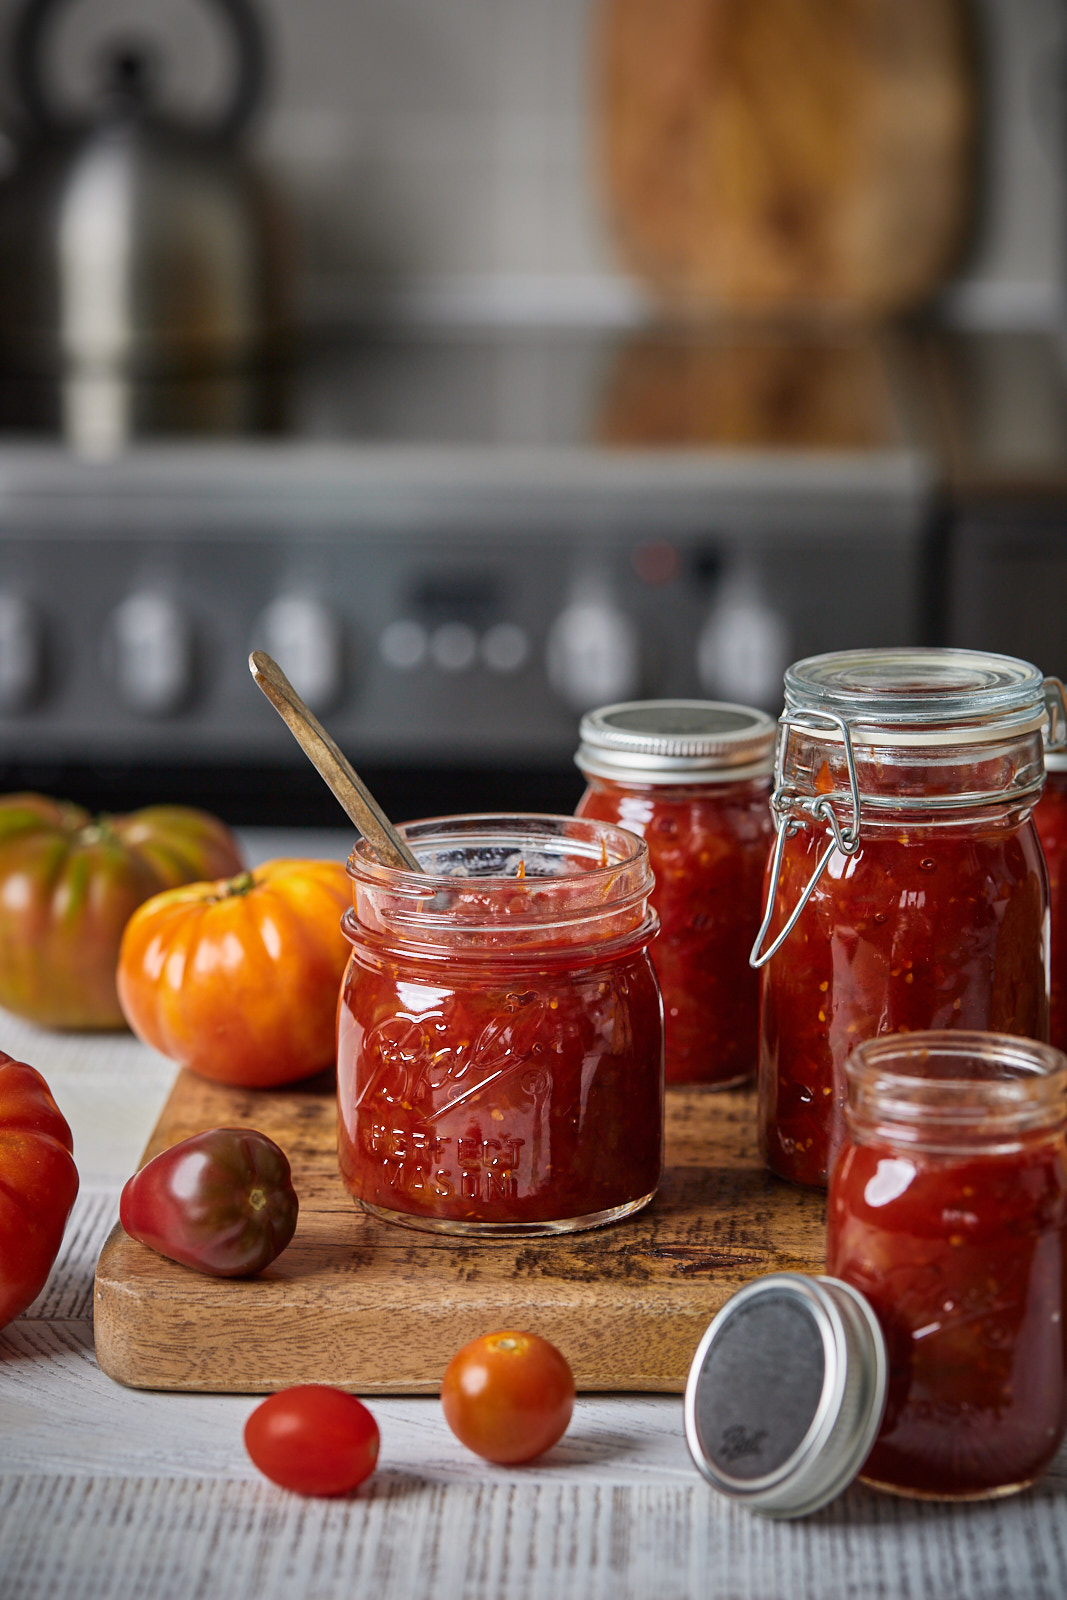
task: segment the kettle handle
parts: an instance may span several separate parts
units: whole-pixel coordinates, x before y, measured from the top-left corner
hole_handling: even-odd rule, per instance
[[[210,130],[220,137],[232,137],[247,125],[262,98],[267,76],[267,49],[263,26],[251,0],[209,0],[228,27],[236,47],[237,74],[228,106]],[[65,122],[50,103],[41,69],[45,36],[53,14],[66,0],[26,0],[15,22],[12,38],[12,68],[14,81],[27,111],[39,127],[50,132],[62,128]]]

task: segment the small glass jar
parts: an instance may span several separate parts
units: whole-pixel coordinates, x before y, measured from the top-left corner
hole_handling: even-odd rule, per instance
[[[667,1083],[704,1083],[719,1089],[743,1081],[755,1072],[759,981],[747,958],[759,923],[764,874],[774,834],[769,803],[775,734],[774,721],[760,710],[718,702],[667,700],[616,704],[590,713],[582,719],[576,762],[588,782],[576,815],[618,823],[646,839],[655,880],[652,900],[661,924],[650,950],[664,999]]]
[[[859,1045],[846,1062],[845,1138],[831,1173],[828,1208],[827,1270],[862,1293],[874,1309],[886,1340],[889,1372],[886,1411],[861,1477],[883,1488],[918,1497],[966,1499],[1005,1495],[1033,1483],[1055,1455],[1067,1425],[1064,1246],[1067,1235],[1067,1058],[1047,1045],[992,1033],[941,1031],[882,1037]]]
[[[1034,819],[1045,857],[1049,881],[1050,915],[1050,1042],[1059,1049],[1067,1049],[1067,752],[1045,750],[1046,783],[1040,799],[1034,809]]]
[[[847,652],[810,658],[787,669],[772,801],[778,834],[768,878],[768,910],[751,958],[761,969],[758,1124],[766,1164],[782,1177],[813,1186],[825,1184],[842,1064],[856,1043],[883,1033],[959,1027],[1048,1039],[1047,874],[1031,811],[1043,783],[1042,731],[1048,720],[1040,671],[1016,659],[965,650],[898,650]]]
[[[348,861],[354,904],[341,923],[352,947],[338,1011],[339,1162],[343,1181],[368,1210],[388,1220],[446,1233],[479,1235],[548,1234],[595,1227],[631,1214],[648,1204],[661,1178],[663,1137],[663,1027],[660,994],[647,949],[658,924],[647,902],[652,880],[645,844],[624,829],[572,818],[520,815],[451,817],[411,823],[402,831],[424,870],[422,874],[384,867],[360,841]]]

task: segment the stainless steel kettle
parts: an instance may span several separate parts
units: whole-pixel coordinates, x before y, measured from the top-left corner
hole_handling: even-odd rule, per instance
[[[264,37],[250,0],[211,0],[233,37],[237,70],[227,109],[212,127],[164,118],[153,105],[152,62],[135,48],[120,47],[111,58],[106,92],[92,118],[64,117],[46,91],[43,58],[47,29],[61,0],[27,0],[12,34],[14,79],[29,117],[30,135],[19,148],[13,172],[0,187],[0,366],[6,374],[186,377],[240,369],[269,360],[282,346],[290,321],[291,231],[283,205],[266,176],[243,150],[239,137],[261,97],[265,60]]]

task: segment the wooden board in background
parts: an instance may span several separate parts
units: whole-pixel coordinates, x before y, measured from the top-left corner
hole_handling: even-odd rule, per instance
[[[211,1279],[164,1259],[115,1229],[101,1252],[95,1280],[95,1338],[100,1367],[119,1382],[143,1388],[254,1393],[306,1381],[330,1382],[367,1394],[436,1392],[450,1355],[474,1336],[507,1326],[531,1329],[555,1342],[570,1359],[579,1390],[681,1391],[695,1346],[714,1312],[747,1280],[769,1271],[823,1271],[824,1198],[772,1179],[756,1157],[753,1093],[668,1090],[667,1171],[660,1193],[644,1213],[614,1226],[572,1236],[476,1242],[396,1227],[367,1216],[348,1196],[336,1171],[336,1106],[329,1088],[269,1093],[227,1089],[182,1072],[146,1150],[146,1158],[182,1138],[213,1126],[252,1125],[277,1141],[288,1153],[302,1209],[293,1243],[265,1273],[248,1280]]]
[[[782,313],[840,311],[869,316],[911,308],[926,301],[956,268],[973,222],[981,93],[976,64],[972,0],[599,0],[595,44],[601,156],[607,200],[623,256],[667,306],[693,311]]]

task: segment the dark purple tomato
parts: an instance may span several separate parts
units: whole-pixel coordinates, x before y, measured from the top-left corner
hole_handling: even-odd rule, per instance
[[[278,1145],[257,1130],[243,1128],[218,1128],[199,1133],[161,1152],[125,1183],[120,1200],[120,1221],[126,1233],[161,1254],[195,1270],[217,1277],[244,1277],[262,1270],[286,1248],[295,1233],[298,1210],[288,1159]]]

